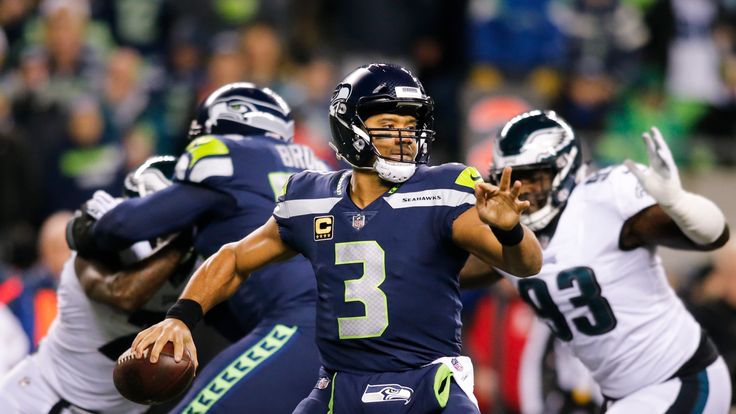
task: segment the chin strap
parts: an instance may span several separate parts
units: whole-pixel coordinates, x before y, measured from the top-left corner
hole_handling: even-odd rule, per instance
[[[402,183],[408,180],[414,173],[416,169],[416,164],[396,161],[391,161],[378,157],[376,157],[373,167],[381,179],[394,183]]]

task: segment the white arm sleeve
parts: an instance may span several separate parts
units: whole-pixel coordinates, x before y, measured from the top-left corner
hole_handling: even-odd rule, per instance
[[[723,232],[726,222],[724,214],[716,204],[703,196],[684,191],[669,205],[659,204],[662,208],[673,220],[688,238],[699,245],[705,245],[714,242]]]

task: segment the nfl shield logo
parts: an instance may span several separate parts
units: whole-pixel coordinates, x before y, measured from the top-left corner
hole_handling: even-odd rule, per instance
[[[363,228],[365,224],[365,220],[366,216],[362,214],[358,214],[352,217],[352,227],[356,229],[357,230],[359,230]]]
[[[451,362],[454,368],[458,371],[463,371],[464,367],[463,366],[458,360],[457,358],[453,358],[452,357]]]

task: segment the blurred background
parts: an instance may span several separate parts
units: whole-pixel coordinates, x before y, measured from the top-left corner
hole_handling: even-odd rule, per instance
[[[293,107],[297,121],[297,141],[312,146],[325,160],[339,167],[329,147],[328,104],[335,83],[357,66],[374,61],[397,62],[412,69],[435,101],[437,140],[431,162],[461,161],[487,171],[491,156],[490,139],[509,118],[531,108],[553,108],[567,120],[584,140],[586,153],[597,167],[620,162],[627,157],[646,162],[641,133],[653,125],[658,126],[671,146],[687,189],[706,195],[720,205],[732,225],[736,219],[736,0],[73,0],[0,0],[0,304],[13,311],[33,350],[55,313],[55,284],[66,256],[63,227],[71,212],[99,188],[118,195],[125,173],[153,154],[179,154],[185,146],[189,119],[195,104],[221,84],[246,80],[278,91]],[[466,292],[467,351],[476,359],[478,374],[477,390],[485,413],[520,412],[521,389],[517,380],[522,366],[518,354],[535,331],[533,316],[504,285]],[[734,373],[736,354],[736,249],[731,245],[712,255],[662,252],[670,277],[687,302],[708,322]],[[544,379],[543,412],[555,412],[549,398],[565,382],[563,373]],[[568,392],[557,406],[569,405],[570,395],[578,410],[595,403],[583,384],[577,395]]]

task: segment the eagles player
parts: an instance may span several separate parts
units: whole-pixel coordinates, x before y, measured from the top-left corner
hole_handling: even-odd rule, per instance
[[[266,221],[272,212],[279,192],[290,175],[303,170],[326,170],[326,166],[305,146],[293,144],[294,124],[290,108],[282,98],[268,88],[259,88],[250,83],[232,83],[219,88],[201,103],[190,128],[190,143],[176,165],[173,185],[145,199],[124,201],[100,218],[90,235],[81,235],[81,239],[93,249],[112,250],[195,225],[194,247],[197,253],[206,258],[216,252],[223,244],[241,239]],[[219,316],[219,330],[237,342],[224,350],[196,377],[194,385],[174,412],[194,413],[211,412],[240,412],[281,413],[291,411],[311,387],[319,367],[319,358],[314,340],[316,289],[312,268],[302,256],[256,272],[235,294],[228,305],[236,318]],[[260,397],[274,394],[278,389],[279,399],[265,399]]]
[[[119,394],[113,385],[112,372],[117,358],[138,330],[164,318],[166,310],[182,290],[193,267],[193,261],[185,259],[191,247],[188,236],[182,235],[173,241],[169,238],[154,246],[146,242],[120,253],[119,259],[98,263],[86,260],[73,251],[62,270],[58,292],[58,315],[36,353],[27,357],[0,381],[0,405],[3,413],[61,413],[70,412],[141,413],[149,407],[128,401]],[[150,160],[126,178],[126,192],[130,195],[144,195],[161,189],[171,183],[161,179],[160,169],[172,170],[176,159],[172,157],[160,157]],[[87,205],[77,224],[91,224],[111,202],[113,198],[98,194]],[[121,268],[120,262],[130,262],[139,257],[143,260]]]
[[[496,141],[491,176],[499,180],[504,169],[513,166],[513,177],[523,182],[521,195],[532,204],[521,220],[534,230],[545,246],[543,268],[538,277],[523,279],[505,274],[516,286],[522,297],[586,366],[601,387],[608,413],[727,413],[730,402],[730,381],[724,362],[706,334],[685,308],[669,285],[655,248],[659,245],[675,248],[706,251],[720,247],[729,239],[729,232],[723,214],[716,205],[704,197],[685,191],[681,186],[677,168],[666,144],[656,127],[643,134],[651,166],[644,167],[627,160],[625,164],[606,168],[585,178],[579,143],[569,125],[552,111],[532,111],[515,117],[505,125]]]
[[[520,214],[530,203],[517,200],[520,183],[510,184],[510,169],[505,171],[499,188],[483,183],[476,169],[457,164],[426,167],[432,140],[433,105],[419,81],[405,68],[388,64],[371,64],[354,70],[335,88],[329,114],[333,149],[354,168],[332,173],[303,172],[290,177],[271,219],[240,242],[225,245],[200,267],[165,321],[140,333],[131,347],[139,358],[147,346],[153,344],[150,359],[155,362],[165,342],[172,341],[178,359],[186,348],[194,354],[190,330],[206,311],[235,292],[238,286],[260,267],[302,252],[315,268],[319,295],[317,306],[317,340],[323,364],[320,377],[311,395],[299,404],[296,413],[413,412],[478,413],[472,392],[472,366],[467,358],[461,357],[459,281],[457,276],[469,253],[521,277],[535,274],[541,265],[541,250],[534,234],[519,223]]]

